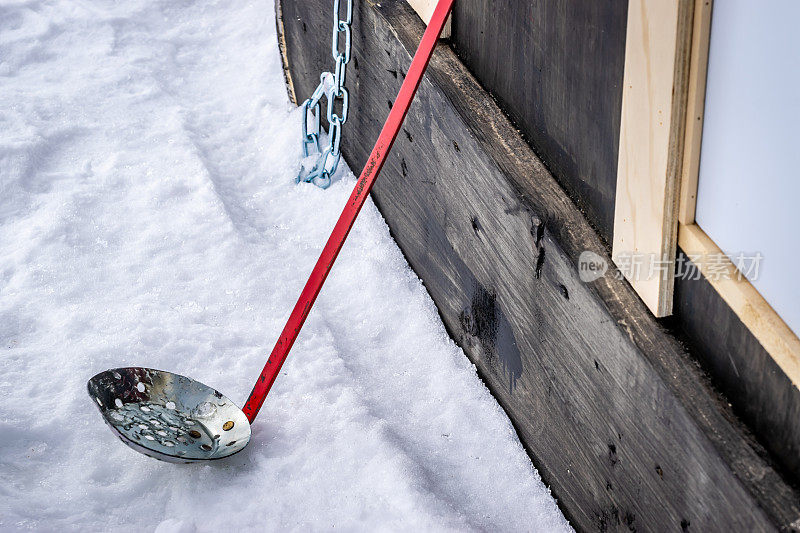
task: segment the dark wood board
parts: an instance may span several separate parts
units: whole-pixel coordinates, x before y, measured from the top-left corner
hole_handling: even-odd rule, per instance
[[[608,243],[612,242],[626,33],[627,0],[588,1],[584,0],[468,0],[456,2],[454,7],[452,41],[454,49],[467,67],[493,96],[523,134],[545,165],[597,228]]]
[[[676,279],[675,294],[676,321],[696,348],[693,352],[699,356],[704,366],[715,379],[726,396],[730,399],[736,413],[749,423],[766,447],[794,479],[800,479],[800,393],[758,341],[702,275],[694,280],[694,276]],[[691,266],[691,261],[680,251],[681,259]]]
[[[561,1],[469,0],[456,3],[452,44],[457,54],[518,127],[551,172],[607,240],[611,242],[614,208],[622,80],[624,63],[627,1],[589,2],[578,0]],[[736,409],[795,480],[800,480],[800,393],[726,304],[706,282],[678,281],[674,311],[678,325],[693,342],[693,350]]]
[[[581,252],[588,249],[609,260],[601,239],[497,106],[447,45],[439,47],[373,195],[408,261],[423,280],[453,338],[476,365],[482,378],[511,418],[532,459],[572,523],[580,530],[769,530],[776,526],[786,528],[800,517],[799,496],[778,475],[728,407],[705,382],[702,373],[679,344],[651,316],[627,283],[609,276],[587,285],[579,280],[575,264]],[[404,1],[380,2],[357,2],[353,34],[354,66],[348,74],[352,110],[342,143],[345,157],[354,170],[364,165],[424,28]],[[321,70],[330,69],[328,3],[321,0],[281,0],[285,52],[297,97],[303,99],[312,92]]]

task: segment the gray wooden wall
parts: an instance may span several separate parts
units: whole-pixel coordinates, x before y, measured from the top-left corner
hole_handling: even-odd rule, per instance
[[[493,100],[449,46],[439,46],[373,196],[411,266],[423,280],[454,340],[461,346],[513,422],[524,445],[570,521],[580,530],[765,530],[788,528],[800,518],[800,497],[774,469],[765,452],[711,386],[682,345],[653,318],[627,283],[610,275],[592,283],[581,283],[575,266],[580,253],[588,249],[610,262],[607,247],[591,224]],[[384,0],[379,3],[357,2],[353,34],[354,61],[348,74],[352,111],[343,140],[344,155],[353,170],[364,164],[403,78],[424,27],[404,1]],[[310,96],[321,70],[330,69],[328,1],[322,0],[278,0],[282,15],[285,57],[298,99]]]
[[[456,2],[454,9],[452,46],[465,65],[497,100],[499,105],[519,128],[536,153],[609,244],[612,240],[616,183],[618,144],[626,34],[627,0],[588,1],[584,0],[468,0]]]
[[[584,0],[460,0],[454,7],[452,47],[461,60],[518,128],[541,160],[606,242],[612,243],[615,200],[620,111],[626,38],[627,0],[588,1]],[[675,321],[664,321],[691,342],[692,351],[722,391],[790,478],[800,484],[800,393],[753,336],[705,280],[676,280]]]

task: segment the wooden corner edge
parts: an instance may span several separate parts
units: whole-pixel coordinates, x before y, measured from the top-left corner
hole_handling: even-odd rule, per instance
[[[795,387],[800,387],[800,339],[734,264],[697,224],[686,225],[680,223],[678,231],[678,244],[706,279],[759,342],[790,380]],[[709,259],[713,257],[713,267]]]

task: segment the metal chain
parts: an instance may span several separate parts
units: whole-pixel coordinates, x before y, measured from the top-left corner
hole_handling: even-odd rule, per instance
[[[311,171],[304,175],[302,170],[296,181],[311,182],[324,189],[329,186],[341,158],[340,145],[343,125],[347,122],[349,107],[349,93],[345,87],[347,66],[351,57],[351,28],[353,16],[353,0],[346,0],[346,19],[340,19],[340,0],[333,0],[332,56],[335,61],[334,72],[323,72],[320,76],[320,82],[310,98],[303,103],[302,138],[303,155],[308,158],[310,152],[308,147],[312,144],[320,156]],[[322,151],[319,140],[320,131],[320,101],[324,95],[326,97],[327,117],[329,124],[328,146]],[[334,111],[337,100],[341,101],[342,108],[341,116]],[[344,33],[344,51],[339,51],[340,34]],[[309,110],[313,119],[312,128],[309,128]]]

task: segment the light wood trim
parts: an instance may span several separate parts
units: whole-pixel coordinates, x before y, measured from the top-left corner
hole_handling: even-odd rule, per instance
[[[407,0],[410,5],[417,13],[426,25],[428,24],[435,8],[438,2],[437,0]],[[441,38],[449,38],[451,35],[451,23],[452,17],[449,17],[441,34]]]
[[[275,1],[276,17],[276,26],[278,42],[287,92],[291,102],[295,105],[298,105],[296,94],[289,64],[287,48],[285,38],[285,32],[283,20],[282,7],[281,2]]]
[[[747,329],[752,333],[795,386],[800,386],[800,340],[796,335],[749,281],[739,271],[697,224],[685,225],[680,223],[678,237],[680,247],[691,259],[694,254],[693,262],[711,285],[739,318]],[[714,273],[723,275],[709,276],[709,257],[713,257]]]
[[[724,255],[717,245],[696,223],[695,217],[702,135],[712,12],[712,0],[695,0],[693,30],[684,154],[680,191],[678,240],[680,246],[687,255],[714,256],[715,261]],[[715,264],[715,273],[723,270],[724,274],[717,279],[709,276],[708,265],[700,261],[694,261],[700,271],[722,298],[775,361],[795,386],[800,386],[800,340],[797,336],[750,282],[736,268],[725,256],[723,265]]]
[[[680,223],[688,225],[695,222],[696,200],[699,170],[708,61],[712,12],[712,0],[695,0],[689,80],[689,92],[687,104],[687,115],[678,218]]]
[[[612,258],[654,315],[659,317],[672,314],[677,222],[677,201],[684,132],[694,0],[629,0],[626,43]],[[625,266],[632,255],[645,262],[643,268],[657,275],[637,275]],[[655,260],[659,262],[658,268],[653,268]]]

